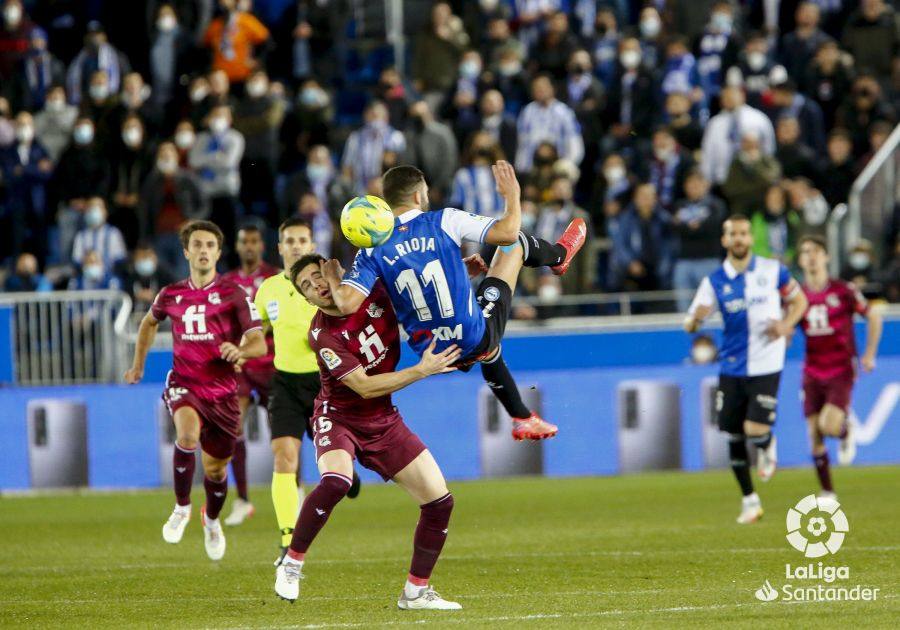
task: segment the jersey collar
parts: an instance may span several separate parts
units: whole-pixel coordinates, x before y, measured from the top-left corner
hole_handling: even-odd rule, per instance
[[[199,290],[206,290],[210,288],[217,282],[218,278],[218,274],[216,274],[212,280],[207,284],[199,288]],[[195,286],[190,277],[188,277],[188,284],[191,289],[197,290],[198,288]]]
[[[733,279],[740,274],[733,266],[730,261],[731,260],[726,259],[723,265],[723,267],[729,279]],[[751,258],[744,272],[751,272],[755,270],[756,256],[751,253]]]
[[[423,213],[420,209],[410,209],[405,212],[397,217],[401,225],[407,223]]]

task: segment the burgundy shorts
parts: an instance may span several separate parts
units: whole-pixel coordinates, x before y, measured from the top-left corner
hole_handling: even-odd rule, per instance
[[[378,428],[367,427],[364,431],[330,417],[316,416],[311,421],[314,433],[317,460],[325,453],[334,450],[345,450],[364,467],[378,473],[387,481],[404,468],[426,449],[424,443],[407,427],[399,413],[395,411],[393,414],[377,419]]]
[[[235,434],[239,428],[240,412],[237,395],[228,396],[214,401],[204,400],[194,395],[186,388],[179,387],[170,381],[164,392],[162,397],[170,413],[174,417],[175,412],[182,407],[190,407],[196,411],[201,421],[200,442],[203,451],[218,459],[228,459],[233,455],[236,439]]]
[[[807,374],[803,375],[803,408],[805,417],[818,414],[826,403],[832,404],[845,412],[849,411],[852,390],[855,378],[852,372],[826,380],[815,379]]]
[[[264,369],[253,369],[245,370],[237,374],[236,377],[238,387],[237,392],[237,396],[249,398],[254,390],[259,397],[259,401],[262,406],[267,407],[268,405],[270,383],[274,373],[274,368],[268,368]]]

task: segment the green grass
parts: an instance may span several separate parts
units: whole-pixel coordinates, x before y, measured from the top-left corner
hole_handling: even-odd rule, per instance
[[[759,603],[752,594],[768,578],[777,589],[785,582],[785,563],[802,564],[805,559],[785,542],[785,512],[800,498],[815,489],[811,470],[782,470],[761,492],[768,515],[757,525],[742,527],[733,522],[739,506],[735,484],[728,473],[670,474],[578,479],[521,479],[451,484],[456,501],[449,539],[432,582],[441,593],[464,604],[457,613],[398,612],[395,602],[407,570],[417,509],[399,488],[367,485],[358,501],[343,501],[309,553],[299,602],[290,606],[273,595],[275,538],[268,488],[253,488],[257,515],[243,527],[227,529],[228,552],[218,565],[206,559],[197,512],[180,546],[165,545],[159,530],[173,503],[170,492],[69,495],[0,499],[0,626],[85,627],[393,627],[420,624],[459,628],[638,627],[896,627],[900,612],[900,499],[897,468],[861,468],[834,471],[851,530],[840,552],[825,562],[851,566],[851,582],[880,587],[878,602],[799,603]],[[195,508],[203,490],[195,488]]]

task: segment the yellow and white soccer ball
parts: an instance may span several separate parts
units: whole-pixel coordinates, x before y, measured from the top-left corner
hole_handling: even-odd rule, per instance
[[[394,228],[394,216],[389,205],[382,198],[372,195],[368,195],[353,198],[343,207],[340,218],[341,229],[347,240],[355,246],[361,248],[375,247],[390,238]]]

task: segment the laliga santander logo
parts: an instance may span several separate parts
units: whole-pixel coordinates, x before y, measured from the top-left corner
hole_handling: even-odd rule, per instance
[[[835,554],[840,548],[849,529],[848,521],[838,502],[829,498],[818,498],[814,495],[808,495],[800,500],[794,507],[789,509],[786,517],[787,533],[786,539],[795,549],[803,553],[808,558],[817,558],[830,554]]]

